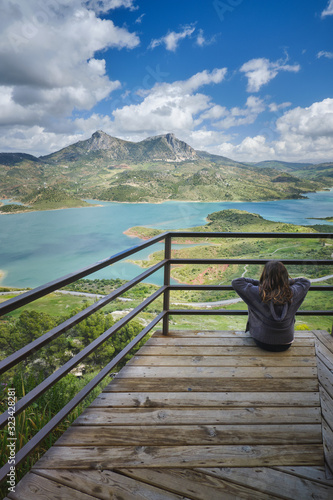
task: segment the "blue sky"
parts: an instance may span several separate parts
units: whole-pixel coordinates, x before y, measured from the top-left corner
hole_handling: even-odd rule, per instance
[[[333,160],[333,0],[196,0],[44,0],[5,0],[1,8],[0,69],[0,150],[28,152],[37,155],[46,154],[88,137],[100,128],[112,136],[139,142],[147,137],[171,132],[195,148],[243,161],[277,160],[322,162]]]

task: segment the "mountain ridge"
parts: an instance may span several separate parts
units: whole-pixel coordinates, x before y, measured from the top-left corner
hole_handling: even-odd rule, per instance
[[[199,158],[194,149],[186,143],[176,138],[174,134],[170,133],[162,135],[149,137],[139,142],[134,142],[116,138],[107,134],[101,130],[97,130],[89,139],[75,143],[51,154],[39,157],[40,160],[49,162],[74,161],[80,157],[83,153],[95,153],[106,157],[110,160],[121,161],[135,161],[139,162],[148,161],[173,161],[178,162],[182,161],[195,160]]]
[[[145,160],[156,161],[164,161],[166,160],[178,162],[183,161],[206,159],[214,163],[223,163],[225,165],[240,165],[263,168],[277,168],[281,170],[286,169],[289,171],[312,167],[318,165],[324,165],[331,166],[333,162],[318,163],[290,162],[275,160],[266,160],[258,162],[240,162],[221,155],[210,153],[204,150],[196,150],[185,142],[177,138],[174,133],[170,133],[154,136],[150,136],[143,140],[138,142],[130,141],[111,136],[102,130],[97,130],[90,138],[79,141],[47,155],[43,155],[37,156],[22,152],[0,152],[0,165],[9,165],[20,162],[20,160],[29,160],[35,162],[46,162],[75,161],[80,154],[103,151],[115,151],[113,159],[118,160],[131,158],[131,154],[136,147],[143,149],[147,149],[147,145],[154,143],[164,143],[165,151],[170,153],[170,157],[159,158],[156,156],[146,157]]]
[[[89,139],[77,142],[51,154],[37,157],[23,153],[0,153],[0,198],[13,198],[29,205],[38,206],[37,200],[43,200],[43,206],[56,203],[79,204],[78,199],[91,199],[121,202],[145,202],[156,203],[168,200],[183,201],[259,201],[303,198],[307,192],[321,190],[333,185],[333,164],[328,163],[316,165],[271,161],[254,164],[238,162],[225,157],[194,149],[171,133],[149,137],[136,143],[110,136],[101,130],[97,130]]]

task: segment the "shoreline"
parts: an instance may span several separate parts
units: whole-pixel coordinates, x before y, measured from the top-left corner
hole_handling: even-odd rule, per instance
[[[90,204],[86,206],[68,207],[60,207],[52,209],[33,209],[21,210],[10,212],[1,212],[1,209],[0,211],[0,215],[12,215],[25,213],[46,212],[62,210],[76,209],[87,208],[101,207],[104,205],[98,205]]]
[[[160,205],[166,203],[173,203],[178,204],[182,203],[186,204],[203,203],[209,204],[210,203],[256,203],[281,201],[310,199],[305,195],[322,192],[329,192],[333,190],[333,186],[316,191],[310,191],[305,193],[297,198],[273,198],[269,200],[265,199],[251,200],[220,200],[222,199],[214,200],[188,200],[166,199],[158,201],[135,201],[137,202],[127,201],[101,200],[96,199],[96,204],[87,202],[89,206],[65,207],[60,207],[52,209],[30,209],[12,212],[0,212],[0,215],[9,215],[33,212],[39,212],[70,209],[75,208],[84,208],[103,207],[100,203],[125,204],[133,205],[142,204]],[[2,200],[9,200],[12,198],[7,198],[3,195]],[[0,207],[8,204],[0,202]],[[317,220],[324,220],[326,219],[317,218]],[[14,202],[13,204],[20,204]]]

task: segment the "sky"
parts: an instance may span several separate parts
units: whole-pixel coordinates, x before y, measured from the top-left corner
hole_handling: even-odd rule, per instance
[[[193,147],[240,161],[254,161],[272,160],[319,163],[333,160],[333,0],[45,0],[0,0],[0,151],[29,153],[38,156],[48,154],[81,140],[87,139],[97,130],[102,130],[112,136],[136,142],[151,136],[172,133]]]

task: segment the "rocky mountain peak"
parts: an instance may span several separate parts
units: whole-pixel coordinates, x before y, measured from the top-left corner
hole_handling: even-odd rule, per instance
[[[41,158],[42,160],[53,161],[57,163],[64,161],[64,162],[79,161],[80,158],[88,154],[98,154],[112,161],[144,162],[149,161],[159,161],[176,162],[193,160],[197,160],[199,157],[195,150],[183,141],[177,139],[173,133],[151,137],[137,143],[113,137],[101,130],[96,130],[89,139],[78,142],[59,151]]]
[[[154,144],[155,147],[154,160],[159,160],[178,161],[197,160],[198,156],[196,152],[193,148],[183,141],[178,139],[173,133],[167,133],[167,134],[150,137],[141,142],[140,144],[147,144],[149,143]]]
[[[107,134],[101,130],[97,130],[96,132],[92,134],[91,138],[86,141],[87,145],[87,151],[108,150],[113,148],[115,144],[118,140]]]

